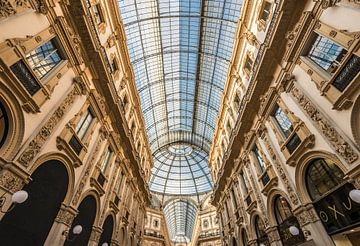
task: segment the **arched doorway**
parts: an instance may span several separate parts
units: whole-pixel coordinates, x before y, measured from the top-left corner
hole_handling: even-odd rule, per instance
[[[278,230],[283,245],[286,246],[296,245],[300,243],[305,241],[305,238],[302,231],[301,232],[300,226],[297,219],[293,214],[290,205],[286,199],[283,196],[279,195],[275,197],[274,202],[274,212]],[[299,229],[299,235],[292,235],[289,230],[290,226],[294,226]]]
[[[78,214],[75,218],[72,224],[70,231],[69,230],[68,240],[66,240],[64,245],[69,246],[87,246],[92,231],[92,227],[96,216],[96,202],[95,198],[91,195],[89,195],[83,199],[78,208]],[[72,228],[77,225],[81,225],[82,227],[82,232],[78,235],[74,235],[72,231]]]
[[[242,246],[248,246],[248,240],[249,242],[247,234],[245,229],[242,229],[241,234],[241,236]]]
[[[9,129],[9,122],[8,115],[6,111],[5,107],[2,102],[0,99],[0,150],[6,141]]]
[[[31,176],[32,181],[31,181],[22,189],[28,192],[29,196],[28,200],[22,204],[17,204],[14,209],[7,213],[0,222],[0,236],[2,245],[43,245],[46,239],[56,217],[67,192],[68,186],[68,174],[65,166],[60,161],[54,160],[50,160],[39,166]]]
[[[346,182],[344,173],[340,169],[331,159],[318,158],[311,161],[306,169],[305,178],[306,187],[314,207],[328,234],[332,236],[339,233],[348,233],[348,238],[350,238],[355,227],[359,228],[360,218],[360,204],[353,201],[349,196],[349,192],[355,188],[351,183]],[[359,234],[355,235],[358,239]],[[359,241],[353,244],[357,245]]]
[[[232,246],[237,246],[237,242],[235,238],[233,236],[232,241]]]
[[[266,246],[270,246],[270,243],[267,235],[265,231],[265,226],[263,220],[258,216],[256,216],[255,221],[255,230],[257,238],[257,242],[259,246],[260,245],[262,244]]]
[[[104,243],[108,243],[108,245],[110,245],[112,238],[114,224],[113,217],[114,216],[108,215],[104,222],[103,227],[102,226],[103,231],[100,238],[99,245],[101,245]]]

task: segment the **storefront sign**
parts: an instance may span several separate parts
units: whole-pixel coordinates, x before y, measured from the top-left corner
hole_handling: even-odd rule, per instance
[[[326,230],[330,234],[334,234],[336,233],[354,226],[360,224],[360,204],[357,203],[351,200],[349,196],[349,192],[355,187],[351,184],[347,183],[320,200],[314,203],[314,206]]]

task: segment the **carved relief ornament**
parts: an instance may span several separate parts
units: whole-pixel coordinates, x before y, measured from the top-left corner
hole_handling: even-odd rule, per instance
[[[75,98],[78,94],[78,92],[74,87],[61,104],[52,115],[46,123],[40,130],[34,138],[28,145],[21,155],[18,160],[23,166],[28,167],[31,162],[32,162],[48,139],[52,133],[53,130],[58,123],[63,117],[69,109],[74,102]]]
[[[315,126],[319,129],[322,134],[328,141],[336,152],[344,159],[350,164],[354,162],[358,159],[358,154],[349,143],[347,143],[341,135],[335,129],[328,120],[324,117],[322,113],[320,113],[316,106],[303,94],[301,90],[294,86],[291,90],[291,93],[303,110],[309,117],[313,122]]]

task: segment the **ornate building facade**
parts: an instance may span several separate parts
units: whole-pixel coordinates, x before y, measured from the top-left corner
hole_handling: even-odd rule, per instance
[[[246,6],[249,10],[238,27],[238,36],[225,92],[209,161],[215,186],[211,202],[217,209],[221,225],[223,245],[359,245],[359,223],[360,207],[349,192],[359,188],[360,160],[359,130],[360,72],[359,44],[360,32],[359,23],[352,21],[360,16],[360,5],[355,1],[248,1]]]
[[[25,1],[0,1],[0,120],[0,164],[1,210],[0,237],[3,245],[95,245],[106,243],[110,245],[139,245],[144,232],[146,209],[151,202],[147,183],[153,163],[143,128],[144,122],[139,106],[139,99],[129,65],[123,31],[115,11],[116,1],[47,1],[29,0]],[[11,194],[21,189],[28,193],[28,200],[22,204],[12,205]],[[74,228],[77,224],[83,226],[80,235],[74,235]]]
[[[360,2],[355,0],[193,0],[0,0],[0,245],[17,245],[214,246],[279,246],[283,245],[360,246],[360,21]]]

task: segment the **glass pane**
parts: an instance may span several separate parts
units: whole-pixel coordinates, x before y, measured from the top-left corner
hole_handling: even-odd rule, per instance
[[[343,58],[347,52],[343,47],[329,39],[316,33],[316,37],[309,52],[307,56],[318,65],[326,71],[330,73],[334,72]]]
[[[283,133],[285,137],[288,137],[291,133],[293,131],[293,127],[291,122],[286,113],[278,106],[277,107],[273,116],[282,133]]]
[[[58,64],[62,59],[56,47],[55,42],[54,40],[51,40],[38,47],[37,48],[26,55],[26,58],[30,67],[32,68],[35,73],[40,79],[42,78]]]
[[[82,117],[77,125],[77,126],[75,130],[76,131],[79,138],[82,139],[85,135],[93,119],[93,116],[89,109],[87,111]]]
[[[255,146],[253,150],[254,153],[257,160],[258,165],[261,171],[261,173],[265,171],[266,167],[265,168],[265,163],[261,155],[260,154],[258,149],[256,145]]]
[[[343,183],[344,173],[337,167],[335,163],[328,159],[316,159],[310,163],[307,169],[306,175],[306,179],[307,189],[313,201],[325,196],[323,195],[335,188],[339,185]]]
[[[285,198],[281,196],[278,196],[275,200],[275,213],[276,219],[278,224],[280,224],[284,221],[293,216],[291,209],[289,204]]]

